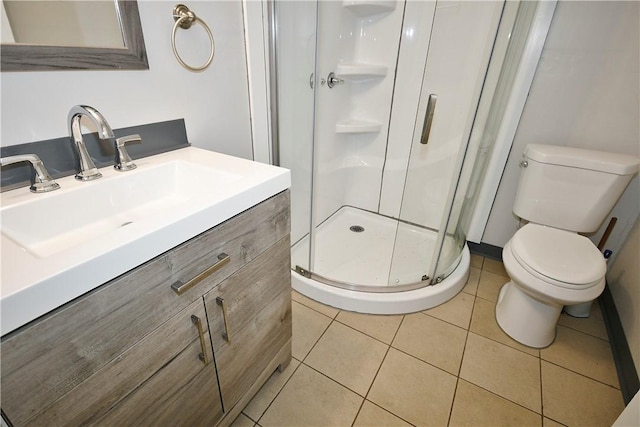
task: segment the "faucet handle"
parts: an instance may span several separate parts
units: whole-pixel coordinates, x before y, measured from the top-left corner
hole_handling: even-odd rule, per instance
[[[141,142],[141,137],[137,133],[132,135],[125,136],[116,139],[115,144],[115,159],[114,168],[119,171],[127,171],[135,169],[138,166],[133,162],[125,148],[125,144],[132,142]]]
[[[0,160],[0,166],[3,166],[20,162],[26,161],[30,162],[34,170],[34,173],[31,178],[30,192],[39,193],[47,192],[59,189],[60,187],[50,175],[46,169],[41,159],[36,154],[25,154],[23,155],[18,155],[2,158]]]

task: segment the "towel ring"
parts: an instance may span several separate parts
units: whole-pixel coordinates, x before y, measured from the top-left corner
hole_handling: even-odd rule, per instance
[[[182,4],[177,4],[173,10],[173,18],[175,22],[172,32],[171,40],[173,52],[178,62],[186,69],[195,72],[199,72],[204,70],[209,67],[214,57],[215,51],[215,45],[214,38],[210,29],[204,21],[198,17],[186,6]],[[177,51],[175,38],[178,27],[185,29],[190,29],[194,22],[198,22],[207,32],[211,45],[211,51],[208,60],[201,66],[191,66],[184,62]]]

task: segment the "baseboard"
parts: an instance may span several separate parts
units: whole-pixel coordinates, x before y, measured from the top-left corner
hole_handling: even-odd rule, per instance
[[[640,381],[620,319],[611,293],[607,284],[599,300],[609,338],[615,363],[621,390],[625,404],[628,404],[640,388]]]
[[[467,244],[471,253],[491,258],[497,260],[502,261],[502,252],[503,248],[485,243],[481,243],[479,244],[471,242],[467,242]]]

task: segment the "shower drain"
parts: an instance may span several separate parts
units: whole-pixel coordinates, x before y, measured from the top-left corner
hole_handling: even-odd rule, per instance
[[[365,231],[364,227],[363,227],[359,225],[353,225],[349,227],[350,231],[358,233]]]

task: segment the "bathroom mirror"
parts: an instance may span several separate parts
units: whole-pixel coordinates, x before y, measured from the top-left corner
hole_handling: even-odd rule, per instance
[[[32,1],[4,0],[2,4],[2,18],[1,71],[87,70],[92,69],[149,69],[137,2],[130,0],[75,1]]]

